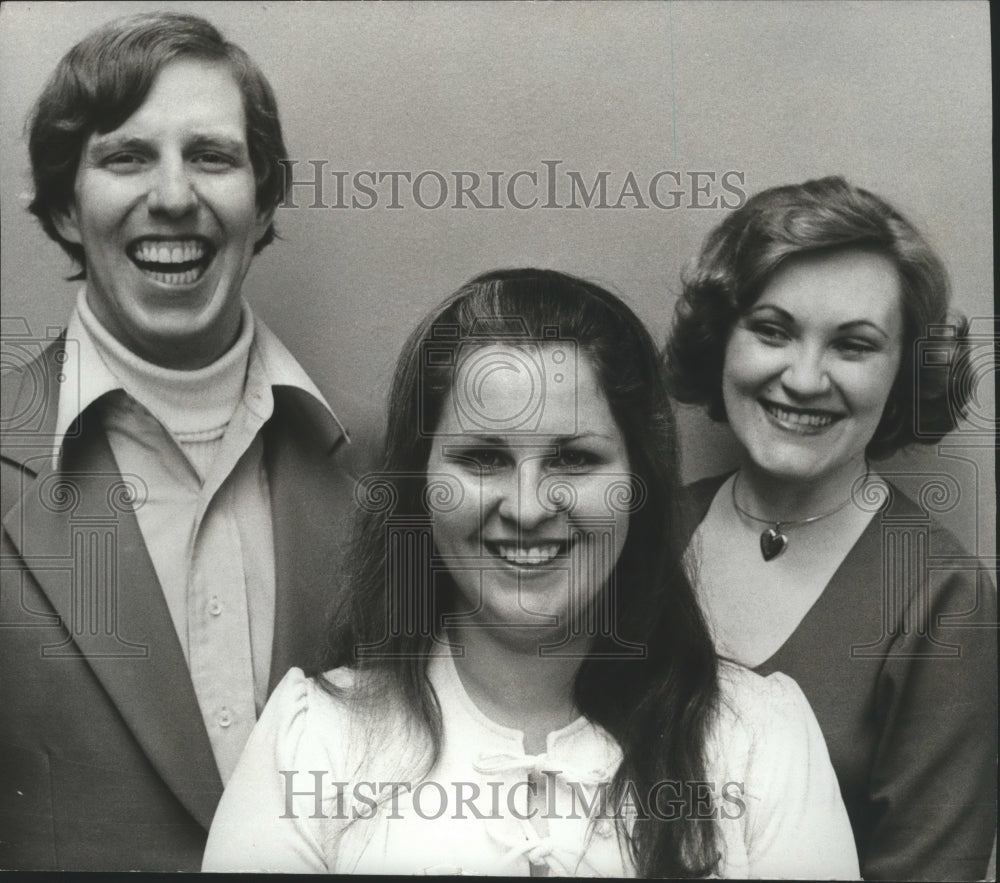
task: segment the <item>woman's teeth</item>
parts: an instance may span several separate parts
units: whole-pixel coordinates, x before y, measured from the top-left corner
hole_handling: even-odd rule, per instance
[[[527,547],[521,547],[503,544],[496,544],[497,554],[509,562],[521,566],[538,566],[546,564],[556,558],[560,550],[560,544],[556,543]]]
[[[775,418],[784,423],[811,428],[821,428],[831,425],[835,419],[834,415],[827,413],[820,413],[791,410],[766,402],[765,409]]]
[[[143,274],[157,282],[169,285],[187,285],[197,281],[206,269],[211,258],[205,243],[199,240],[192,239],[167,242],[148,240],[139,241],[130,251],[130,257]]]

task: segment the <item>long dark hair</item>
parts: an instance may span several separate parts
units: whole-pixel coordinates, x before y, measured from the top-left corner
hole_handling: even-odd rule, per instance
[[[441,741],[441,717],[426,671],[437,635],[433,618],[429,558],[418,553],[419,543],[386,543],[388,518],[418,518],[427,511],[427,466],[434,429],[453,381],[454,363],[447,351],[471,340],[569,341],[590,363],[626,443],[636,504],[613,578],[620,589],[613,610],[614,634],[596,638],[575,679],[574,696],[578,709],[613,735],[623,750],[623,761],[608,790],[615,807],[628,791],[643,800],[657,782],[694,783],[705,779],[705,746],[719,696],[714,648],[683,564],[675,508],[679,488],[675,425],[656,348],[643,324],[620,299],[592,283],[554,271],[521,269],[491,272],[473,279],[424,319],[408,339],[398,363],[389,400],[387,434],[380,474],[360,487],[365,509],[348,569],[345,601],[332,617],[327,644],[315,674],[345,665],[366,674],[363,682],[394,693],[418,728],[430,737],[429,766],[434,764]],[[692,805],[681,819],[665,823],[641,810],[629,834],[619,819],[619,831],[640,874],[648,876],[702,876],[712,872],[718,860],[716,832],[712,822],[698,821]],[[622,642],[646,648],[640,657],[619,653]],[[400,611],[410,611],[410,628],[391,628],[400,622]]]

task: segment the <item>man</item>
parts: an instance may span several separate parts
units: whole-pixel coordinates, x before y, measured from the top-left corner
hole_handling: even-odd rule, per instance
[[[254,256],[274,238],[273,214],[284,193],[284,145],[273,93],[257,65],[201,18],[174,13],[153,13],[113,22],[85,38],[62,59],[37,104],[29,127],[35,194],[30,210],[80,267],[83,284],[64,335],[4,379],[2,407],[2,584],[0,606],[0,868],[197,870],[216,803],[269,692],[290,666],[311,663],[349,528],[354,486],[347,432],[302,369],[241,298],[241,284]]]

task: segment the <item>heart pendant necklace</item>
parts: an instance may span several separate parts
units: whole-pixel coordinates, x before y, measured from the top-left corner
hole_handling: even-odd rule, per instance
[[[732,500],[735,510],[746,518],[759,523],[771,525],[762,532],[759,538],[761,553],[765,562],[773,561],[784,552],[789,543],[789,539],[782,527],[806,525],[829,517],[844,509],[853,497],[849,496],[846,500],[833,509],[824,513],[806,518],[790,520],[776,520],[760,518],[746,511],[737,501],[737,485],[739,477],[738,472],[732,483]],[[865,480],[869,477],[866,471]]]

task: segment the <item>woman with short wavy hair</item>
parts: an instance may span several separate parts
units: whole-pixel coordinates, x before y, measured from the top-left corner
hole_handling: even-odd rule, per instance
[[[948,325],[949,295],[946,270],[925,239],[901,213],[872,193],[834,177],[770,189],[755,196],[712,231],[685,276],[667,354],[672,389],[679,401],[704,405],[714,419],[728,422],[741,449],[738,471],[692,485],[686,499],[690,557],[697,567],[700,598],[720,653],[765,674],[782,671],[799,682],[820,720],[849,810],[864,877],[895,879],[980,879],[985,874],[996,822],[996,597],[987,568],[893,483],[879,477],[877,461],[912,443],[934,444],[957,425],[966,404],[968,387],[960,382],[968,355],[966,322]]]

